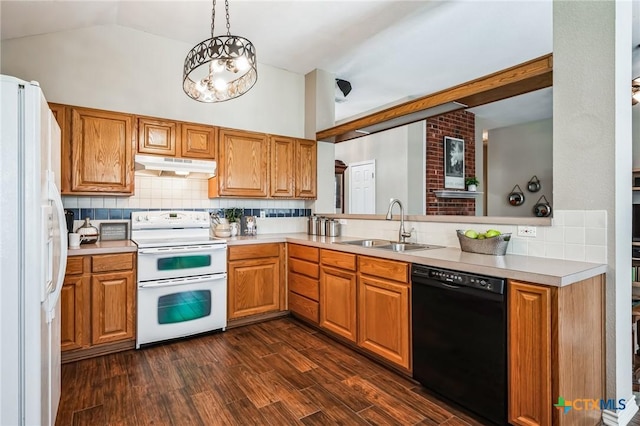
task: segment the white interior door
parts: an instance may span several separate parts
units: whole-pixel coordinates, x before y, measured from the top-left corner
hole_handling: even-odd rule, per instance
[[[375,214],[375,207],[376,203],[375,196],[376,191],[375,178],[375,160],[353,163],[349,164],[350,177],[349,182],[349,196],[350,204],[349,213],[354,214]]]

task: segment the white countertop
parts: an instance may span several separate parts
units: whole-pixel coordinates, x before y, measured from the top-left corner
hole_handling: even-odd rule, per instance
[[[559,287],[568,285],[605,273],[608,265],[601,264],[515,255],[494,256],[463,252],[458,248],[447,247],[438,249],[406,251],[402,253],[379,249],[340,244],[340,242],[363,239],[362,237],[327,237],[308,235],[304,233],[265,234],[254,236],[233,237],[227,238],[228,246],[250,244],[274,242],[288,242],[353,253],[391,259],[466,272],[489,275],[504,278],[513,279]]]
[[[69,247],[68,256],[77,256],[99,254],[104,254],[128,252],[136,252],[138,248],[137,245],[130,240],[117,240],[113,241],[100,241],[94,244],[81,244],[80,247],[75,249]]]

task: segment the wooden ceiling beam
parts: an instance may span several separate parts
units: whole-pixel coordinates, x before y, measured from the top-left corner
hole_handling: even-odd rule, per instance
[[[478,106],[548,87],[552,86],[552,70],[553,66],[552,53],[474,80],[388,108],[316,133],[316,140],[336,143],[368,135],[357,131],[375,125],[377,129],[374,133],[398,126],[397,122],[403,117],[423,111],[452,102],[457,102],[472,107]],[[391,122],[395,119],[395,124],[390,124],[388,128],[379,125],[386,122]],[[407,117],[408,123],[417,121]]]

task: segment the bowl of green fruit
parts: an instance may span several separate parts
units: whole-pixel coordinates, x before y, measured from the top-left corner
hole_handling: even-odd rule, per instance
[[[484,232],[479,232],[473,229],[469,229],[467,230],[457,230],[457,234],[462,251],[475,253],[502,256],[506,254],[507,247],[511,237],[511,233],[502,233],[499,231],[494,229],[490,229]]]

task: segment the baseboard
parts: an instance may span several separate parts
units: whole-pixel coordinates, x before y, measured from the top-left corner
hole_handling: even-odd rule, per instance
[[[624,410],[604,410],[603,413],[602,418],[604,425],[611,426],[623,426],[627,425],[638,411],[638,406],[636,400],[636,396],[632,394],[632,397],[626,400],[626,404]]]
[[[237,319],[232,320],[228,320],[226,329],[230,329],[266,321],[290,315],[289,311],[278,311],[269,313],[253,315]]]

